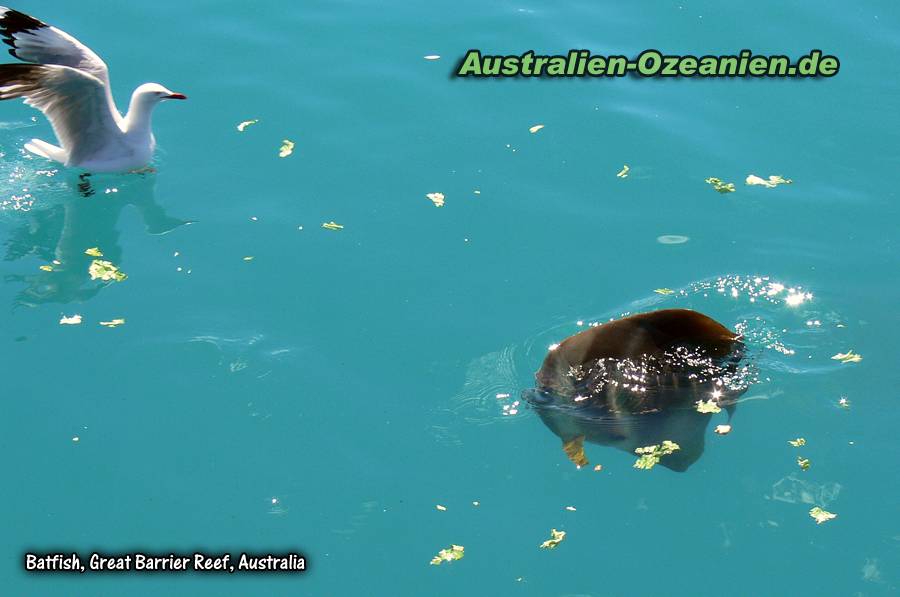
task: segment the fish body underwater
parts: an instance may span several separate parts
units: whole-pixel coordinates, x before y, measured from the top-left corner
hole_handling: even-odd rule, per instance
[[[550,350],[535,377],[536,387],[523,393],[523,397],[537,412],[546,426],[561,438],[566,455],[579,467],[588,464],[583,445],[584,441],[613,447],[633,454],[636,448],[662,444],[666,439],[675,442],[681,449],[661,458],[659,464],[674,471],[685,472],[703,454],[705,433],[712,415],[697,411],[696,403],[711,401],[732,416],[737,399],[746,389],[741,376],[745,347],[739,336],[706,315],[688,309],[669,309],[633,315],[598,325],[568,338]]]

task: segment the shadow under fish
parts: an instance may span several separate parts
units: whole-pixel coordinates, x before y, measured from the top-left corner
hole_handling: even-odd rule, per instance
[[[739,336],[705,315],[687,309],[671,309],[633,315],[596,326],[568,338],[550,350],[536,376],[536,388],[524,391],[522,396],[536,411],[547,427],[561,438],[566,456],[579,467],[589,464],[584,449],[584,441],[614,447],[634,455],[637,448],[662,444],[666,440],[675,442],[681,449],[661,458],[660,465],[675,471],[684,472],[703,454],[705,434],[711,415],[697,411],[697,402],[704,401],[727,411],[730,421],[738,398],[746,389],[744,355],[744,345]]]

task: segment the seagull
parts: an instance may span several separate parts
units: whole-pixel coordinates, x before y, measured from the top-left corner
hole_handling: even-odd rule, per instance
[[[155,147],[155,141],[151,128],[152,111],[159,102],[170,99],[184,100],[187,96],[172,91],[157,83],[145,83],[136,88],[131,97],[128,113],[123,117],[118,110],[111,93],[107,65],[89,48],[67,33],[21,12],[0,6],[0,39],[11,48],[9,53],[27,64],[0,64],[0,100],[23,98],[25,104],[41,110],[49,120],[60,145],[56,145],[34,138],[24,146],[29,152],[74,168],[98,172],[116,172],[142,169],[150,163]]]

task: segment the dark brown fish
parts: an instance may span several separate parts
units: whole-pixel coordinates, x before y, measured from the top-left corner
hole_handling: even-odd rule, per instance
[[[599,325],[568,338],[549,352],[536,376],[536,388],[525,392],[524,397],[537,411],[546,425],[562,439],[565,452],[579,467],[588,463],[582,446],[584,441],[615,447],[633,454],[636,447],[661,444],[665,439],[678,443],[681,449],[661,460],[660,465],[683,472],[701,456],[704,446],[704,436],[711,415],[696,411],[696,402],[712,400],[731,415],[737,398],[746,388],[740,374],[744,347],[739,336],[711,318],[691,310],[671,309],[633,315]]]

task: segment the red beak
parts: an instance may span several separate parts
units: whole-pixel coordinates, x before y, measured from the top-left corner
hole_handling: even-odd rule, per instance
[[[167,99],[187,100],[187,96],[183,94],[179,93],[174,93],[164,97]]]

